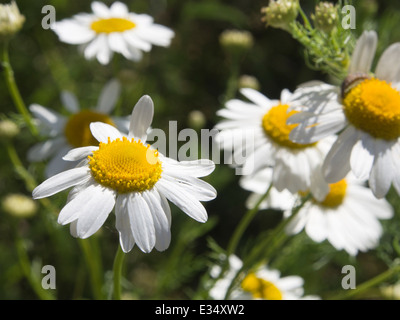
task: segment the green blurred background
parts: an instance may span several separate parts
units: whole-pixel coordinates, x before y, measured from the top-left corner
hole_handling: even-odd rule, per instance
[[[77,96],[82,107],[95,107],[101,88],[110,79],[117,76],[123,87],[117,110],[119,115],[128,115],[139,98],[145,94],[150,95],[155,102],[155,116],[152,126],[168,131],[168,121],[178,121],[178,131],[191,126],[188,115],[192,110],[200,110],[207,119],[203,127],[211,130],[218,120],[215,112],[222,107],[228,79],[232,71],[229,57],[220,45],[219,36],[224,30],[233,29],[250,31],[255,43],[240,60],[240,75],[251,75],[258,80],[261,92],[271,98],[278,98],[283,87],[293,91],[298,84],[313,79],[330,80],[326,75],[309,69],[304,62],[302,47],[284,31],[265,27],[260,10],[269,1],[247,0],[144,0],[124,1],[132,12],[151,14],[156,22],[171,28],[176,34],[169,48],[154,47],[139,63],[128,61],[117,54],[108,66],[102,66],[96,61],[86,61],[74,46],[61,43],[53,32],[42,28],[42,6],[50,4],[56,8],[57,21],[81,12],[90,12],[90,1],[71,1],[67,0],[39,1],[19,0],[18,5],[26,20],[23,29],[10,43],[10,58],[21,93],[27,105],[34,103],[65,113],[60,101],[60,90],[70,90]],[[168,251],[145,254],[135,247],[126,257],[123,286],[126,299],[187,299],[203,297],[196,293],[202,277],[210,265],[210,239],[225,249],[233,230],[246,210],[244,203],[249,193],[240,188],[234,170],[225,165],[217,165],[215,172],[207,179],[218,191],[217,199],[205,204],[210,220],[204,225],[195,222],[173,206],[172,241]],[[67,226],[59,226],[56,221],[57,217],[42,207],[33,218],[19,219],[0,211],[0,299],[38,299],[24,275],[17,248],[16,233],[18,233],[32,271],[39,280],[43,276],[40,272],[43,265],[54,265],[57,271],[57,289],[51,292],[58,299],[93,299],[90,275],[81,249],[88,248],[101,263],[97,274],[104,282],[103,297],[107,298],[111,287],[113,258],[119,242],[113,213],[99,233],[87,240],[79,241],[71,237]],[[397,217],[388,222],[383,222],[385,234],[378,249],[351,258],[345,253],[334,250],[328,243],[315,244],[302,233],[291,241],[273,260],[273,265],[285,275],[301,275],[305,280],[306,293],[326,296],[340,289],[342,265],[353,264],[357,269],[357,284],[382,272],[396,256],[391,244],[400,238],[399,199],[391,191],[388,198],[397,209]],[[363,0],[353,2],[357,9],[356,36],[366,29],[375,29],[379,36],[378,54],[391,43],[400,41],[400,30],[397,25],[400,18],[400,3],[392,1]],[[17,115],[3,78],[0,82],[0,113],[18,122],[22,132],[13,142],[26,167],[40,182],[44,179],[42,172],[45,164],[31,164],[26,161],[26,150],[37,141],[29,134],[21,118]],[[240,256],[281,219],[281,212],[261,211],[247,230],[237,252]],[[9,162],[4,146],[0,143],[0,199],[10,193],[31,194]],[[300,4],[308,15],[318,1],[304,1]],[[61,208],[65,201],[66,193],[51,197],[52,201]],[[376,292],[369,292],[374,297],[382,297]],[[114,1],[102,1],[109,6]]]

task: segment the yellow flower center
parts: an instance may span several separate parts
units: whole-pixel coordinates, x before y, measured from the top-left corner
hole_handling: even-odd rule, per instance
[[[344,179],[329,185],[330,189],[329,193],[328,194],[323,201],[319,202],[318,203],[323,206],[333,208],[339,206],[343,201],[346,195],[347,185],[347,183],[345,179]]]
[[[93,156],[89,156],[89,165],[93,178],[99,183],[104,186],[115,190],[120,193],[139,192],[151,189],[160,178],[162,170],[162,166],[161,162],[158,158],[158,151],[150,149],[148,144],[146,147],[141,141],[129,140],[123,136],[123,139],[117,139],[113,141],[108,140],[108,143],[100,143],[98,150],[93,152]]]
[[[93,22],[90,27],[93,30],[97,33],[104,33],[123,32],[132,29],[136,27],[135,23],[127,19],[119,18],[109,18],[105,19],[100,19],[96,21]]]
[[[385,81],[374,78],[363,81],[352,89],[345,96],[343,100],[343,108],[348,120],[357,128],[366,132],[376,138],[388,140],[397,139],[400,135],[400,93]]]
[[[98,145],[98,141],[94,138],[90,130],[90,122],[102,122],[107,124],[114,125],[112,119],[108,116],[104,114],[95,112],[90,110],[84,110],[71,116],[65,126],[64,131],[65,136],[69,144],[75,148],[80,147]]]
[[[287,147],[291,149],[300,149],[309,147],[314,145],[317,143],[309,144],[300,144],[292,142],[289,138],[290,132],[299,124],[295,124],[287,125],[287,119],[291,116],[298,112],[293,110],[289,112],[288,111],[289,106],[287,105],[279,104],[268,111],[264,116],[262,120],[262,125],[265,133],[275,142],[283,147]]]
[[[253,273],[249,273],[242,281],[241,286],[243,290],[251,293],[254,298],[262,299],[267,300],[282,300],[282,292],[272,283],[266,280],[259,278]]]

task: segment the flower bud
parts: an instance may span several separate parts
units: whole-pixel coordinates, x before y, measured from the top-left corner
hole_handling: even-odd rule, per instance
[[[290,23],[296,19],[299,12],[300,5],[299,4],[299,0],[271,0],[268,6],[261,9],[261,11],[264,15],[263,20],[266,24],[268,26],[285,30],[289,30]]]
[[[38,210],[38,206],[36,202],[29,197],[22,194],[9,194],[2,199],[2,209],[9,214],[16,217],[25,218],[33,216]]]
[[[196,130],[203,128],[206,123],[206,118],[202,111],[196,110],[194,110],[190,112],[188,116],[188,123],[190,127]]]
[[[251,33],[247,31],[235,30],[224,30],[221,34],[219,39],[221,46],[229,52],[234,54],[237,53],[242,53],[246,51],[252,47],[254,42],[253,37]]]
[[[251,88],[258,91],[260,89],[260,85],[258,81],[254,76],[246,75],[241,75],[239,79],[238,87],[241,88]]]
[[[330,33],[336,26],[339,18],[337,6],[333,5],[332,3],[326,2],[321,2],[316,5],[315,10],[315,14],[312,14],[311,17],[314,22],[315,28],[321,31],[326,33]]]
[[[25,17],[21,14],[15,1],[13,1],[9,4],[0,4],[0,39],[7,39],[11,37],[21,29],[25,21]]]
[[[9,140],[13,138],[18,135],[20,131],[18,126],[12,121],[7,119],[0,121],[0,139],[4,141],[5,140]]]

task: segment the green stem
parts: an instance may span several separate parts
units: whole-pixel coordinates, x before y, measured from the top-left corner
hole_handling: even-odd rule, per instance
[[[227,248],[227,257],[234,253],[241,238],[246,229],[253,219],[258,212],[259,211],[259,207],[261,204],[268,196],[272,187],[272,183],[263,196],[260,197],[260,198],[254,207],[246,212],[236,229],[232,236]]]
[[[31,116],[27,109],[19,91],[16,83],[13,70],[10,62],[8,50],[8,43],[6,42],[3,48],[3,60],[2,65],[4,69],[4,74],[8,89],[15,105],[20,114],[22,115],[26,123],[32,134],[36,137],[38,136],[38,131],[36,127],[33,123]]]
[[[364,291],[365,291],[376,286],[390,278],[398,273],[400,273],[400,265],[397,264],[391,268],[371,279],[365,282],[358,286],[357,287],[356,289],[348,290],[344,293],[343,294],[339,294],[329,299],[332,300],[341,300],[348,299],[357,295]]]
[[[113,273],[114,277],[113,278],[113,287],[114,299],[117,300],[121,300],[121,286],[122,270],[125,254],[122,250],[121,246],[118,246],[118,249],[114,260]]]
[[[79,239],[80,245],[85,257],[86,265],[88,266],[91,283],[93,294],[95,299],[100,300],[104,299],[102,291],[102,275],[100,269],[100,262],[92,247],[90,243],[91,239]]]
[[[28,255],[26,251],[25,245],[22,239],[18,236],[16,240],[16,244],[19,261],[21,268],[31,287],[37,295],[41,300],[55,300],[54,296],[48,291],[42,288],[39,278],[32,273],[32,270]]]

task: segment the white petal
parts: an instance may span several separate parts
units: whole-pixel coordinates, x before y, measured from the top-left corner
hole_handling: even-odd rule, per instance
[[[147,191],[142,193],[145,200],[149,208],[153,218],[155,231],[156,235],[156,239],[155,248],[159,251],[164,251],[169,247],[171,239],[170,225],[167,217],[161,204],[161,200],[157,191]]]
[[[367,74],[370,72],[372,63],[374,58],[378,40],[377,35],[375,31],[364,31],[363,33],[357,41],[356,46],[353,52],[351,61],[349,69],[349,73],[361,72]]]
[[[204,207],[193,195],[177,185],[166,180],[161,178],[156,184],[157,188],[164,196],[178,207],[184,212],[192,218],[197,221],[202,223],[206,222],[208,218],[207,213]]]
[[[217,195],[217,191],[211,185],[204,181],[197,178],[185,175],[169,175],[163,174],[163,178],[173,183],[177,184],[181,187],[185,189],[193,195],[197,199],[200,201],[209,201],[214,199]]]
[[[154,25],[147,26],[143,28],[138,28],[135,32],[139,37],[145,41],[146,41],[158,46],[167,47],[170,45],[171,41],[174,36],[174,31],[173,31],[167,27],[157,24],[152,24]]]
[[[373,162],[374,161],[373,150],[370,150],[372,146],[370,142],[368,147],[365,145],[369,143],[364,139],[364,141],[362,140],[357,141],[352,150],[351,155],[350,161],[351,169],[355,176],[360,179],[364,180],[369,177]]]
[[[392,182],[394,169],[393,170],[394,165],[392,162],[391,151],[390,146],[386,145],[382,145],[381,143],[377,143],[376,149],[380,149],[377,152],[369,180],[369,185],[374,194],[378,198],[383,198],[387,193],[390,187]]]
[[[101,122],[95,122],[90,124],[90,129],[93,136],[94,137],[100,142],[107,143],[109,137],[111,141],[118,139],[122,139],[122,135],[119,131],[119,130],[112,126]]]
[[[76,162],[67,162],[63,160],[63,156],[65,156],[70,149],[70,147],[68,146],[63,146],[51,159],[47,164],[45,171],[46,177],[50,177],[55,175],[61,172],[72,169],[76,166]]]
[[[130,57],[130,53],[126,43],[122,35],[122,33],[117,32],[113,32],[108,35],[108,42],[111,50],[122,54],[126,57]]]
[[[131,119],[128,138],[140,139],[144,144],[147,138],[147,131],[151,124],[153,118],[154,112],[154,105],[152,99],[147,95],[143,95],[139,100],[133,109]]]
[[[133,236],[137,245],[143,252],[148,253],[154,248],[156,240],[155,228],[153,218],[148,205],[140,193],[130,193],[128,197],[127,207],[128,211],[131,221],[131,225]]]
[[[75,168],[58,174],[46,180],[34,189],[32,194],[34,199],[38,199],[50,196],[54,194],[76,185],[85,182],[90,178],[90,174],[88,172],[88,168],[84,167],[80,168]]]
[[[135,243],[133,236],[131,223],[128,211],[127,205],[128,197],[125,195],[119,195],[117,198],[115,207],[116,221],[116,229],[118,230],[120,243],[122,250],[126,253],[131,251]]]
[[[81,212],[78,219],[77,224],[77,233],[78,237],[84,239],[89,237],[99,230],[99,228],[103,225],[109,214],[114,207],[115,203],[115,193],[109,189],[100,186],[96,186],[95,190],[91,194],[84,205],[80,210]],[[76,199],[72,201],[78,201]]]
[[[94,1],[93,3],[92,1],[91,8],[92,10],[95,15],[102,18],[109,18],[111,13],[108,7],[104,4],[100,2],[96,1]]]
[[[63,104],[69,112],[74,113],[80,112],[79,111],[79,103],[77,97],[72,93],[68,91],[62,91],[61,94],[61,100]]]
[[[116,104],[120,94],[121,89],[121,85],[117,79],[112,79],[105,85],[100,95],[96,109],[98,112],[106,114],[110,114],[111,112],[114,108]]]
[[[82,24],[72,19],[65,19],[65,20],[52,24],[52,28],[54,32],[58,35],[60,41],[70,44],[74,44],[75,45],[80,44],[84,44],[92,40],[96,35],[96,33],[85,25]]]
[[[90,146],[88,147],[82,147],[73,149],[68,152],[63,158],[63,160],[70,161],[77,161],[87,157],[93,153],[93,151],[97,150],[99,148],[94,146]]]
[[[395,43],[391,45],[384,51],[379,60],[375,72],[377,77],[388,82],[400,82],[400,63],[399,59],[400,53],[400,43]]]
[[[129,44],[131,46],[144,51],[146,52],[150,51],[152,46],[151,45],[150,43],[143,40],[137,36],[134,32],[131,32],[127,31],[129,32],[124,32],[123,35],[124,38]]]
[[[350,160],[352,148],[359,138],[359,132],[351,126],[348,126],[339,136],[329,152],[326,157],[324,161],[322,169],[326,180],[329,183],[333,183],[338,181],[344,178],[350,170]]]
[[[127,5],[119,1],[115,1],[110,7],[110,10],[113,16],[123,17],[127,15],[128,15],[129,11]]]
[[[29,161],[32,162],[37,162],[42,161],[57,153],[64,145],[65,147],[65,139],[63,138],[57,138],[55,139],[47,140],[43,142],[37,144],[30,148],[27,155]]]
[[[270,107],[272,103],[270,102],[273,102],[261,93],[253,89],[249,88],[242,88],[240,91],[244,96],[257,105],[261,107]]]
[[[307,223],[305,227],[305,230],[309,237],[313,240],[317,242],[321,242],[326,239],[327,235],[327,222],[323,212],[316,206],[312,206],[307,214],[309,215]]]
[[[66,120],[63,116],[56,112],[37,104],[33,104],[29,106],[30,111],[34,114],[35,117],[39,119],[42,123],[44,125],[51,129],[51,133],[55,132],[60,133],[64,128],[64,127]]]
[[[163,170],[165,173],[172,174],[178,174],[189,175],[193,177],[202,177],[207,176],[212,173],[215,169],[215,164],[212,160],[206,159],[202,159],[190,161],[181,161],[179,162],[170,158],[162,157],[162,161],[164,165]]]
[[[99,62],[104,65],[107,65],[110,61],[113,56],[113,52],[110,48],[108,42],[108,36],[105,34],[101,34],[97,36],[98,40],[98,44],[97,48],[96,57]]]

